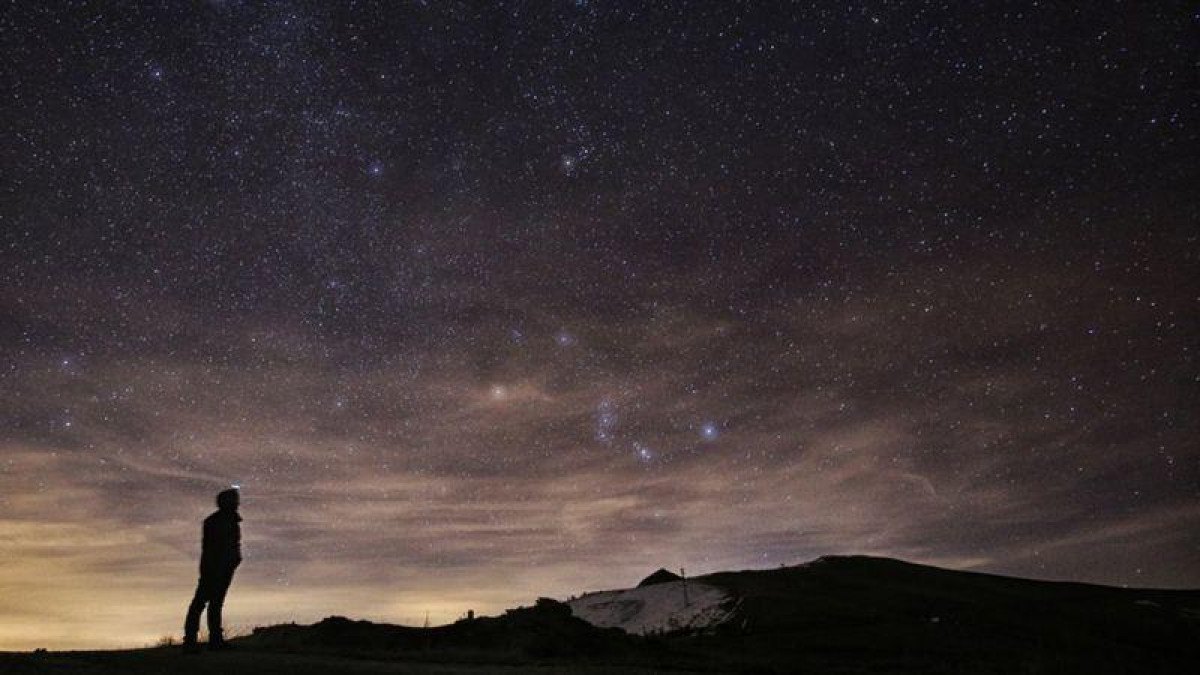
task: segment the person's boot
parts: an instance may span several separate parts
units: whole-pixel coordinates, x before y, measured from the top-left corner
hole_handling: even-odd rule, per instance
[[[214,630],[210,628],[210,634],[208,644],[209,651],[224,651],[232,649],[232,646],[224,640],[223,632],[219,629]]]
[[[185,638],[182,644],[182,649],[184,654],[198,654],[202,652],[201,647],[195,638]]]

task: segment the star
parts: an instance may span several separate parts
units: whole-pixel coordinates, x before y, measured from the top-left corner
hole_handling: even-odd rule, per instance
[[[615,429],[618,421],[618,417],[615,404],[610,399],[604,399],[596,406],[595,417],[595,441],[607,444],[613,441]]]
[[[42,583],[54,593],[5,593],[20,631],[0,620],[0,648],[116,646],[174,625],[182,569],[215,493],[236,481],[256,486],[245,524],[250,551],[229,618],[246,626],[341,610],[404,622],[406,607],[427,603],[447,622],[465,605],[494,613],[574,579],[626,585],[647,561],[695,561],[709,571],[859,549],[1014,574],[1118,584],[1200,586],[1191,540],[1200,458],[1192,403],[1197,377],[1194,164],[1191,16],[1152,2],[1116,30],[1108,11],[1077,11],[1067,3],[871,3],[811,12],[796,4],[711,2],[690,13],[664,2],[499,3],[482,13],[455,3],[211,2],[140,4],[137,17],[44,1],[5,4],[5,91],[0,210],[0,536],[5,542],[0,588]],[[79,606],[121,604],[132,578],[146,602],[119,634],[80,615]],[[25,534],[24,526],[73,546],[70,566]],[[276,602],[275,570],[307,591]],[[550,552],[514,575],[533,550]]]

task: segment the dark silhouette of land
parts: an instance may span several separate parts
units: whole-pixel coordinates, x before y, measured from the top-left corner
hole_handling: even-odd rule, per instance
[[[711,574],[688,580],[721,588],[729,594],[729,618],[718,625],[651,636],[630,635],[616,628],[599,628],[577,618],[565,604],[544,598],[532,606],[434,628],[414,628],[331,617],[313,625],[287,624],[256,629],[252,635],[235,639],[240,651],[184,658],[176,648],[35,655],[0,655],[0,672],[36,673],[47,672],[169,672],[176,674],[219,672],[305,673],[334,672],[478,673],[493,672],[648,673],[653,672],[826,673],[1200,673],[1200,591],[1128,589],[1073,583],[1055,583],[947,570],[882,558],[827,557],[796,567]]]
[[[637,587],[642,587],[681,580],[682,577],[663,568],[660,568],[639,582]]]
[[[186,614],[184,626],[184,648],[191,653],[198,649],[198,638],[200,616],[207,606],[207,625],[209,633],[209,648],[215,650],[225,648],[222,620],[223,605],[235,571],[242,561],[240,523],[242,519],[238,512],[240,498],[237,489],[227,489],[218,494],[216,499],[218,510],[203,520],[202,535],[202,547],[198,585]]]

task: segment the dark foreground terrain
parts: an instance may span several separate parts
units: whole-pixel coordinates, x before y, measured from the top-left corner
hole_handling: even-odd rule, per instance
[[[1157,591],[1035,581],[945,570],[888,559],[857,557],[826,557],[807,565],[773,570],[719,573],[695,579],[725,589],[731,596],[732,619],[711,630],[646,637],[628,635],[619,630],[596,628],[572,616],[566,605],[549,600],[502,614],[428,629],[368,623],[333,617],[308,627],[291,624],[256,629],[253,635],[236,640],[237,652],[184,656],[177,647],[122,651],[0,655],[1,673],[481,673],[489,672],[588,673],[725,672],[770,673],[1200,673],[1200,591]]]

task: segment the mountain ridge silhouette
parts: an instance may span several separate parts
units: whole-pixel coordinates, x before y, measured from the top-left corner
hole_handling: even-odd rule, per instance
[[[168,649],[40,655],[0,655],[0,670],[29,673],[28,665],[60,658],[82,660],[97,672],[219,672],[203,664],[235,664],[243,672],[357,672],[369,662],[374,672],[424,672],[422,668],[444,667],[430,672],[479,673],[498,669],[551,668],[556,672],[783,672],[1004,673],[1014,672],[1165,673],[1195,672],[1200,660],[1200,590],[1118,588],[1088,583],[1037,580],[939,568],[890,558],[850,555],[823,557],[791,567],[718,572],[687,579],[687,585],[711,585],[728,594],[728,616],[718,623],[649,635],[631,635],[619,629],[594,626],[574,615],[569,604],[548,598],[492,616],[465,619],[443,626],[420,628],[330,617],[311,625],[283,624],[258,628],[251,635],[235,639],[237,654],[207,654],[190,662]]]

